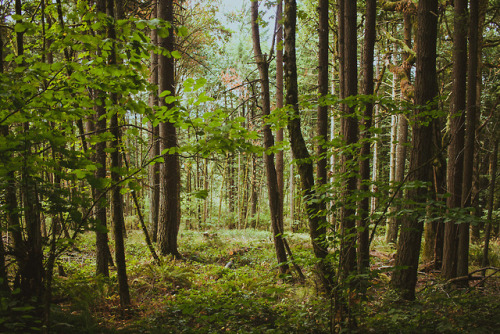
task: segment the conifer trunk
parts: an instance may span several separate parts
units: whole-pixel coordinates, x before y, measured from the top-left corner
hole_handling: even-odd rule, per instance
[[[417,51],[415,89],[415,103],[417,108],[413,117],[415,121],[412,127],[412,140],[408,181],[430,182],[432,167],[430,159],[432,153],[432,119],[427,119],[423,117],[427,112],[427,108],[435,106],[435,98],[438,92],[437,81],[436,60],[437,18],[438,0],[420,0],[417,9],[417,31],[416,35]],[[407,204],[405,208],[416,214],[403,216],[395,264],[398,269],[394,272],[391,282],[402,298],[409,300],[415,299],[415,289],[417,281],[417,273],[423,228],[422,220],[426,213],[426,205],[428,190],[424,187],[408,189],[407,198],[414,203]]]

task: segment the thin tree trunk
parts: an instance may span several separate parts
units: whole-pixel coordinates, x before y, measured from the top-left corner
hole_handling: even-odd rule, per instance
[[[493,204],[494,204],[496,181],[497,167],[498,153],[498,149],[499,143],[497,138],[494,143],[493,152],[490,156],[490,181],[488,199],[488,208],[486,230],[485,228],[484,245],[481,266],[486,268],[489,264],[489,245],[490,241],[493,222],[492,216],[494,208]]]
[[[106,194],[105,190],[101,187],[95,188],[95,198],[98,202],[95,209],[96,229],[96,275],[101,275],[105,277],[109,277],[108,259],[110,255],[108,243],[107,222],[107,213],[106,209],[107,205]],[[96,114],[95,129],[96,135],[101,135],[106,131],[107,125],[105,105],[104,97],[104,93],[100,91],[94,90],[94,97],[95,101],[94,108]],[[106,180],[106,142],[101,140],[95,144],[95,160],[97,167],[95,173],[95,177],[100,180]],[[106,14],[106,4],[105,0],[98,0],[96,3],[96,9],[98,14]],[[102,52],[98,49],[98,56]]]
[[[149,187],[150,206],[149,219],[152,230],[152,241],[157,242],[159,213],[160,187],[159,181],[160,175],[159,173],[160,163],[152,163],[149,167]],[[150,140],[150,145],[151,149],[150,154],[150,160],[160,155],[159,126],[153,126],[152,122],[149,122]],[[150,62],[151,60],[150,71],[150,84],[157,86],[158,84],[158,54],[151,50]],[[158,94],[152,93],[149,98],[149,106],[152,108],[158,106]],[[157,29],[151,29],[151,42],[155,45],[157,45]],[[152,17],[157,18],[157,2],[155,1],[153,7]]]
[[[283,108],[284,97],[283,90],[283,48],[280,47],[283,40],[283,26],[281,22],[282,20],[283,4],[283,0],[279,0],[277,4],[276,17],[277,26],[276,33],[276,108],[278,109]],[[279,150],[276,154],[276,168],[278,183],[278,189],[280,194],[281,206],[283,209],[284,205],[284,154],[283,150]],[[276,142],[279,143],[283,141],[283,128],[279,128],[276,132]],[[280,227],[283,231],[283,226]]]
[[[391,117],[390,147],[389,174],[389,182],[391,189],[390,191],[391,197],[397,186],[396,182],[395,184],[396,172],[397,140],[398,117],[395,113]],[[389,209],[389,215],[387,223],[386,242],[395,244],[397,243],[398,229],[399,229],[398,222],[396,215],[397,211],[396,205],[392,204]],[[397,98],[397,76],[394,71],[392,79],[392,99],[395,101]],[[393,66],[397,66],[395,62]],[[394,57],[392,61],[395,61]]]
[[[119,171],[122,165],[120,150],[121,132],[118,120],[118,113],[116,112],[111,115],[110,124],[110,130],[113,138],[110,143],[111,153],[110,152],[111,162],[111,179],[113,186],[111,195],[113,230],[115,245],[115,259],[119,288],[120,305],[123,309],[128,307],[131,304],[128,281],[126,270],[125,249],[124,239],[125,227],[123,204],[123,196],[121,192],[121,176]],[[115,19],[123,19],[121,1],[117,1],[117,12],[115,17],[114,7],[115,3],[113,0],[107,0],[107,15],[112,20],[108,28],[108,38],[112,41],[116,40]],[[108,65],[113,66],[117,65],[115,46],[113,45],[109,56]],[[111,99],[114,105],[118,104],[118,93],[111,93]]]
[[[270,152],[265,152],[264,157],[266,171],[268,191],[269,205],[271,217],[271,223],[276,254],[279,268],[282,275],[289,271],[287,260],[286,252],[283,240],[283,232],[281,227],[283,226],[283,214],[282,201],[280,195],[274,159],[274,154]],[[270,108],[269,69],[268,59],[262,53],[260,43],[260,35],[258,21],[258,1],[251,2],[251,23],[252,31],[254,56],[258,66],[261,88],[261,98],[263,117],[270,116]],[[269,151],[274,145],[274,140],[270,125],[264,123],[263,133],[264,137],[264,148]]]

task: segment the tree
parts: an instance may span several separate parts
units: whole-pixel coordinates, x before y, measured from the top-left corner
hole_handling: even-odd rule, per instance
[[[449,196],[447,199],[447,206],[451,214],[462,207],[462,195],[463,175],[464,157],[463,153],[464,147],[465,123],[466,95],[467,53],[467,0],[454,0],[454,36],[453,59],[453,83],[452,100],[450,114],[450,143],[448,149],[447,182],[447,189]],[[457,218],[453,218],[445,224],[444,246],[443,253],[442,275],[448,279],[456,277],[457,273],[458,239],[458,231]]]
[[[309,230],[315,256],[319,261],[318,265],[320,278],[323,286],[327,291],[331,290],[334,273],[333,269],[327,258],[328,252],[326,242],[326,220],[324,214],[324,202],[319,199],[317,194],[314,189],[314,175],[312,161],[302,134],[298,101],[298,95],[297,72],[295,39],[297,6],[295,0],[285,0],[284,17],[284,60],[285,102],[286,107],[289,108],[289,115],[287,127],[289,135],[290,143],[294,158],[297,162],[298,171],[301,179],[302,190],[305,197],[305,207],[309,224]]]
[[[150,164],[149,169],[149,185],[150,189],[149,193],[150,199],[150,212],[149,219],[153,234],[152,235],[152,239],[155,243],[157,241],[160,200],[160,175],[159,170],[160,164],[156,162]],[[154,159],[159,156],[161,152],[160,150],[159,127],[153,125],[153,122],[149,121],[150,141],[150,158]],[[156,87],[158,84],[158,55],[153,49],[150,53],[150,83]],[[159,101],[157,91],[151,94],[149,98],[149,106],[153,108],[157,107]],[[157,33],[157,29],[151,29],[151,42],[153,45],[157,45],[158,34]],[[152,17],[157,18],[157,1],[154,1],[153,8]]]
[[[119,288],[120,304],[123,309],[130,305],[130,296],[126,268],[124,237],[125,220],[124,220],[122,186],[120,185],[121,179],[120,171],[122,167],[120,148],[121,136],[121,132],[118,120],[119,108],[111,114],[110,127],[113,138],[110,143],[111,155],[111,180],[113,183],[112,196],[112,209],[113,233],[115,244],[115,258]],[[120,0],[116,0],[116,15],[115,12],[115,1],[111,0],[107,0],[106,12],[111,20],[108,27],[108,38],[114,43],[116,39],[115,23],[115,19],[124,19],[122,4]],[[113,44],[108,61],[109,66],[118,66],[115,45]],[[110,97],[113,105],[120,105],[118,92],[111,92]]]
[[[264,119],[264,126],[263,131],[265,152],[264,157],[266,170],[269,204],[271,216],[271,223],[277,259],[281,274],[287,273],[289,270],[283,238],[283,203],[280,194],[274,159],[274,154],[272,151],[274,144],[274,138],[272,133],[270,124]],[[254,55],[259,72],[261,91],[261,105],[263,118],[270,116],[270,100],[269,77],[269,61],[265,55],[263,55],[260,44],[260,35],[258,22],[259,18],[258,7],[258,1],[253,1],[251,5],[251,20],[253,43]]]
[[[478,100],[477,97],[477,81],[478,59],[479,11],[479,1],[470,1],[470,10],[468,26],[468,34],[469,44],[467,68],[466,117],[466,122],[464,152],[463,181],[461,198],[462,202],[461,207],[466,209],[472,205],[472,191],[475,144],[476,120],[477,118],[476,113]],[[458,228],[459,236],[457,254],[457,277],[467,276],[469,271],[469,237],[470,223],[461,223]]]
[[[106,191],[102,185],[96,187],[94,194],[98,203],[95,210],[96,230],[96,274],[101,275],[105,277],[109,277],[108,259],[110,258],[110,253],[108,244],[107,221],[107,215],[106,208],[107,204]],[[95,130],[97,135],[104,135],[107,128],[107,120],[106,115],[104,93],[100,90],[95,89],[93,93],[95,101],[94,108],[95,114]],[[106,179],[107,172],[106,141],[101,139],[95,145],[95,161],[97,165],[95,173],[95,177],[102,181]],[[106,14],[106,0],[97,0],[96,7],[97,14]],[[98,56],[102,56],[100,47],[97,51]]]
[[[176,151],[177,147],[177,133],[175,125],[175,117],[176,111],[174,102],[169,102],[169,98],[175,97],[175,65],[172,53],[174,50],[174,15],[173,0],[158,0],[158,18],[164,20],[169,32],[159,38],[159,44],[163,51],[159,56],[159,84],[160,108],[163,114],[164,119],[160,124],[160,131],[161,151],[164,161],[160,168],[160,210],[158,238],[158,242],[161,254],[165,255],[170,254],[176,257],[180,257],[177,247],[177,239],[180,222],[180,170],[179,157]]]
[[[432,130],[432,120],[428,115],[435,109],[435,100],[438,91],[437,84],[436,58],[437,20],[438,0],[420,0],[417,9],[417,24],[416,43],[417,47],[415,87],[415,111],[413,117],[410,163],[408,181],[413,183],[413,187],[407,191],[406,198],[412,202],[405,206],[413,214],[407,214],[403,217],[395,264],[397,269],[392,276],[391,283],[403,299],[411,300],[415,299],[415,288],[417,280],[417,271],[427,196],[427,182],[431,182]]]
[[[372,124],[373,112],[373,103],[368,102],[365,107],[362,123],[363,130],[361,143],[360,178],[359,189],[363,196],[359,205],[359,212],[360,218],[357,223],[358,233],[358,258],[357,263],[359,272],[364,272],[369,266],[369,217],[368,219],[369,210],[370,196],[366,195],[369,191],[370,173],[370,132]],[[365,34],[363,58],[363,94],[368,95],[373,95],[374,91],[374,73],[373,69],[374,57],[374,49],[376,34],[376,0],[368,0],[366,3],[366,11]]]
[[[346,278],[356,269],[356,238],[352,235],[355,235],[356,222],[354,194],[357,188],[357,176],[352,171],[354,160],[354,145],[358,140],[358,120],[356,114],[355,105],[351,103],[351,105],[346,104],[344,108],[344,114],[341,121],[341,136],[345,146],[341,158],[342,172],[345,176],[344,178],[343,193],[344,203],[340,211],[341,237],[340,266],[342,270],[341,277]],[[357,79],[357,1],[343,1],[344,6],[340,9],[340,13],[343,17],[344,32],[343,36],[344,58],[343,67],[341,68],[343,80],[342,94],[341,95],[344,99],[349,98],[353,98],[358,94]],[[361,262],[365,262],[365,257]]]
[[[283,6],[283,0],[279,0],[276,9],[276,20],[277,24],[276,35],[276,104],[277,109],[283,108],[284,97],[283,86],[283,26],[282,22]],[[285,193],[284,184],[284,153],[282,149],[276,153],[276,168],[278,183],[278,187],[280,194],[281,203],[282,209],[284,206],[284,197]],[[276,132],[276,140],[278,143],[283,141],[283,129],[281,126]],[[289,212],[292,217],[294,212]],[[284,230],[284,226],[281,226],[282,230]]]
[[[319,38],[318,53],[318,93],[319,101],[317,115],[317,134],[318,140],[316,153],[318,157],[316,169],[317,182],[318,186],[324,185],[328,182],[327,173],[327,150],[326,143],[328,139],[328,106],[323,100],[329,92],[329,82],[328,78],[329,70],[328,62],[329,44],[329,0],[319,0],[318,6],[319,20],[318,34]]]

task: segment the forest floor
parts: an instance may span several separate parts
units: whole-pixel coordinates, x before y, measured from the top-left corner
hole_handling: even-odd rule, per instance
[[[161,266],[155,265],[139,231],[130,232],[126,242],[128,272],[132,305],[128,310],[122,311],[119,306],[116,273],[113,267],[110,279],[94,278],[95,260],[94,235],[90,233],[81,236],[74,248],[59,260],[59,272],[54,281],[54,303],[52,311],[52,332],[57,333],[330,333],[333,314],[331,299],[318,292],[313,273],[314,264],[308,235],[298,233],[288,236],[297,263],[308,279],[301,283],[289,277],[280,276],[276,267],[271,236],[268,231],[246,230],[222,230],[214,232],[181,231],[179,238],[179,250],[185,256],[183,260],[165,260]],[[366,292],[357,296],[353,311],[358,326],[357,333],[500,333],[500,278],[498,274],[486,280],[484,286],[458,290],[448,287],[436,273],[420,273],[416,302],[401,302],[388,287],[393,250],[376,239],[372,251],[372,272]],[[497,240],[493,245],[492,257],[498,267],[500,256],[500,246]],[[471,260],[474,266],[474,247],[480,252],[480,246],[473,246]],[[233,262],[231,268],[224,268],[229,261]]]

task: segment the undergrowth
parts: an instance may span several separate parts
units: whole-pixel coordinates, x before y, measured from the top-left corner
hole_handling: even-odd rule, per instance
[[[333,314],[330,299],[316,291],[309,237],[305,234],[291,234],[288,238],[296,259],[306,275],[306,282],[298,283],[288,276],[279,276],[270,232],[254,230],[221,230],[204,232],[182,231],[179,237],[179,249],[184,258],[177,260],[165,257],[161,266],[155,265],[139,231],[130,232],[126,241],[127,257],[127,269],[133,304],[129,310],[120,310],[117,290],[116,273],[112,267],[110,278],[95,277],[94,235],[90,233],[82,236],[74,248],[57,263],[65,275],[56,275],[54,284],[53,333],[294,333],[330,333]],[[401,302],[389,289],[390,272],[389,268],[393,260],[389,247],[376,238],[372,255],[372,274],[370,287],[354,308],[358,324],[357,333],[493,333],[500,325],[499,279],[494,277],[486,281],[484,286],[466,290],[452,290],[435,274],[421,274],[418,289],[418,299],[414,302]],[[492,247],[492,257],[497,256],[497,241]]]

